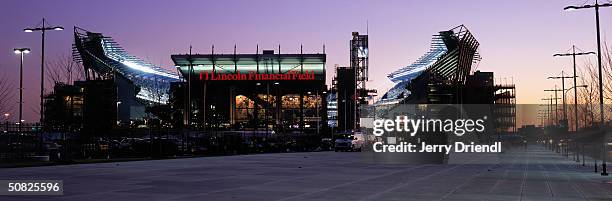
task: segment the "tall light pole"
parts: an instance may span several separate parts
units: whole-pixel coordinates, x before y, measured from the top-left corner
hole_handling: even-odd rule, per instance
[[[543,114],[547,111],[543,111],[541,108],[538,112],[538,116],[537,116],[540,121],[541,126],[544,127],[544,122],[545,114]]]
[[[8,127],[9,122],[8,124],[8,122],[10,114],[11,113],[4,113],[5,121],[5,131],[3,132],[8,133],[9,128]],[[9,139],[9,143],[10,145],[10,141]]]
[[[563,90],[557,89],[557,88],[556,84],[554,89],[543,90],[547,92],[554,92],[554,99],[551,96],[551,104],[552,106],[552,101],[553,99],[555,101],[554,116],[555,121],[554,124],[558,123],[558,111],[557,113],[558,107],[558,100],[561,98],[558,98],[558,93],[556,93]]]
[[[561,79],[562,81],[562,87],[561,91],[564,92],[565,92],[565,79],[572,78],[575,80],[575,77],[570,77],[564,76],[564,71],[561,72],[561,77],[548,77],[548,79]],[[563,93],[562,96],[563,117],[563,122],[566,124],[568,124],[567,120],[566,103],[565,93]]]
[[[118,126],[120,125],[119,114],[119,105],[123,102],[119,101],[116,101],[116,112],[115,110],[116,116],[116,125]]]
[[[572,56],[573,58],[573,73],[574,91],[574,104],[575,122],[575,131],[578,131],[579,127],[578,126],[578,117],[577,119],[578,113],[577,93],[577,85],[576,56],[592,54],[596,54],[593,52],[582,52],[576,53],[576,47],[574,44],[572,47],[572,53],[570,54],[554,54],[553,57],[566,56]]]
[[[41,130],[43,125],[44,115],[44,68],[45,60],[44,62],[45,48],[45,32],[48,31],[60,31],[64,29],[63,27],[59,26],[54,26],[48,27],[46,23],[46,19],[44,17],[42,20],[42,24],[40,27],[28,28],[23,29],[24,32],[29,33],[36,31],[40,31],[42,36],[41,43],[41,68],[40,99],[40,122]]]
[[[23,120],[23,93],[23,68],[24,54],[26,54],[30,53],[30,49],[28,48],[15,48],[14,51],[15,54],[19,54],[20,56],[20,78],[19,97],[19,111],[18,128],[18,132],[22,132],[21,131]]]
[[[548,99],[540,99],[547,102],[545,103],[547,104],[541,104],[538,106],[546,106],[546,109],[539,110],[543,112],[542,120],[542,124],[543,128],[545,128],[547,123],[550,122],[550,113],[549,115],[550,106],[548,104]],[[546,118],[546,121],[544,121],[544,118]]]
[[[544,98],[540,100],[547,101],[547,105],[548,115],[549,126],[550,126],[554,125],[554,121],[553,123],[551,115],[552,113],[553,102],[551,101],[556,100],[556,99],[551,96],[553,95],[550,95],[550,98]]]
[[[191,93],[192,83],[191,85],[192,80],[193,68],[192,47],[191,44],[189,47],[189,51],[188,62],[189,62],[188,69],[187,94],[188,98],[187,103],[187,128],[190,128],[191,124],[191,117],[192,113],[191,105],[192,107]],[[214,48],[213,46],[213,50],[214,52]]]
[[[576,96],[575,94],[574,100],[575,98],[575,104],[574,102],[575,108],[575,112],[574,110],[575,118],[575,131],[577,132],[579,130],[578,121],[577,103],[577,101]],[[589,85],[580,85],[576,86],[576,85],[572,87],[563,92],[564,94],[566,93],[572,89],[574,89],[574,92],[576,95],[576,89],[580,87],[585,88],[589,87],[587,86]]]
[[[594,8],[595,12],[597,37],[597,45],[598,65],[599,75],[598,73],[599,83],[599,91],[600,113],[600,117],[601,127],[603,131],[605,121],[604,112],[603,85],[602,70],[601,51],[601,47],[599,15],[599,7],[612,7],[612,3],[599,4],[597,0],[596,0],[594,5],[572,6],[568,6],[563,9],[566,10],[574,10],[581,9]],[[603,152],[602,167],[602,171],[601,175],[606,176],[608,175],[606,167],[606,160],[607,136],[604,132]]]

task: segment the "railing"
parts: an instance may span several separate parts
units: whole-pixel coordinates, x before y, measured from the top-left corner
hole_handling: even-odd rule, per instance
[[[1,132],[0,137],[0,161],[33,161],[35,156],[48,156],[51,161],[105,160],[114,159],[120,160],[135,158],[173,158],[187,156],[212,155],[228,155],[254,153],[287,152],[329,150],[331,145],[322,145],[319,135],[303,135],[279,134],[251,131],[224,131],[218,130],[198,131],[180,130],[164,128],[137,128],[121,130],[113,130],[103,136],[96,136],[84,137],[88,134],[64,132],[47,132],[29,131],[17,132],[14,126],[9,126],[10,132]],[[24,128],[37,129],[36,125],[24,125]]]

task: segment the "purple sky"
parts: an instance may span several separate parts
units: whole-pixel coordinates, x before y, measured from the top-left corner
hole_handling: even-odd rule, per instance
[[[496,77],[517,83],[518,103],[542,103],[538,100],[545,95],[543,89],[552,87],[559,82],[544,79],[548,76],[560,74],[562,68],[571,73],[571,58],[552,58],[553,53],[564,53],[574,44],[586,51],[596,50],[595,39],[594,10],[562,11],[564,5],[581,5],[585,0],[518,0],[510,1],[474,0],[398,1],[310,0],[306,1],[288,0],[246,0],[210,1],[196,0],[164,1],[158,0],[138,1],[134,0],[76,1],[13,0],[1,2],[0,11],[0,73],[8,75],[18,85],[18,58],[11,50],[16,47],[30,47],[33,52],[25,57],[25,118],[29,123],[37,119],[40,64],[40,34],[22,33],[23,28],[36,25],[45,16],[51,24],[67,27],[65,31],[48,33],[46,58],[48,62],[60,56],[71,54],[72,30],[73,25],[111,36],[130,53],[153,63],[167,67],[172,65],[170,55],[187,51],[191,43],[196,53],[209,53],[214,43],[216,52],[230,53],[236,43],[240,53],[253,53],[258,43],[261,49],[276,49],[279,43],[283,52],[299,52],[300,43],[304,45],[305,52],[312,53],[321,52],[324,43],[328,57],[328,72],[333,72],[333,64],[348,65],[350,35],[352,31],[366,32],[366,21],[369,21],[370,49],[370,87],[378,89],[381,96],[392,84],[386,77],[388,73],[409,64],[427,51],[432,34],[464,23],[481,43],[480,49],[483,59],[477,68],[484,71],[495,71]],[[612,36],[610,29],[612,25],[612,8],[604,8],[601,13],[602,37],[604,41]],[[17,111],[17,100],[15,100],[14,115]],[[580,66],[586,59],[579,59]]]

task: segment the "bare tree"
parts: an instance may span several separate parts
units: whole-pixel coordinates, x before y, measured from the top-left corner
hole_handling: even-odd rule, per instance
[[[0,115],[4,116],[5,113],[10,113],[14,107],[16,101],[14,100],[16,92],[18,89],[11,81],[11,79],[9,79],[7,74],[4,74],[0,76]]]
[[[610,48],[608,47],[607,42],[604,42],[604,46],[602,50],[602,70],[603,78],[604,102],[608,102],[612,100],[612,84],[609,82],[612,81],[612,68],[611,64],[612,64]]]
[[[73,61],[72,56],[62,55],[47,63],[46,68],[47,75],[48,81],[50,81],[52,85],[57,84],[55,83],[73,84],[73,82],[79,80],[83,80],[85,76],[84,74],[84,70],[80,63]]]
[[[594,107],[598,102],[598,70],[591,60],[587,60],[587,62],[585,62],[584,69],[579,72],[579,78],[583,84],[589,86],[580,90],[579,98],[582,105],[580,112],[580,116],[583,117],[583,124],[588,126],[593,124],[595,120],[595,114]]]

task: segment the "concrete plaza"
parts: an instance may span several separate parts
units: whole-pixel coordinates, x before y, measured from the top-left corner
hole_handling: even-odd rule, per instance
[[[527,149],[517,148],[504,153],[474,158],[454,159],[453,164],[439,165],[377,164],[366,162],[358,153],[332,152],[267,154],[128,162],[4,169],[0,169],[0,179],[60,179],[64,181],[64,196],[0,196],[0,200],[203,200],[381,200],[559,200],[612,200],[612,177],[604,177],[593,172],[592,166],[583,167],[567,158],[538,146],[531,146]]]

